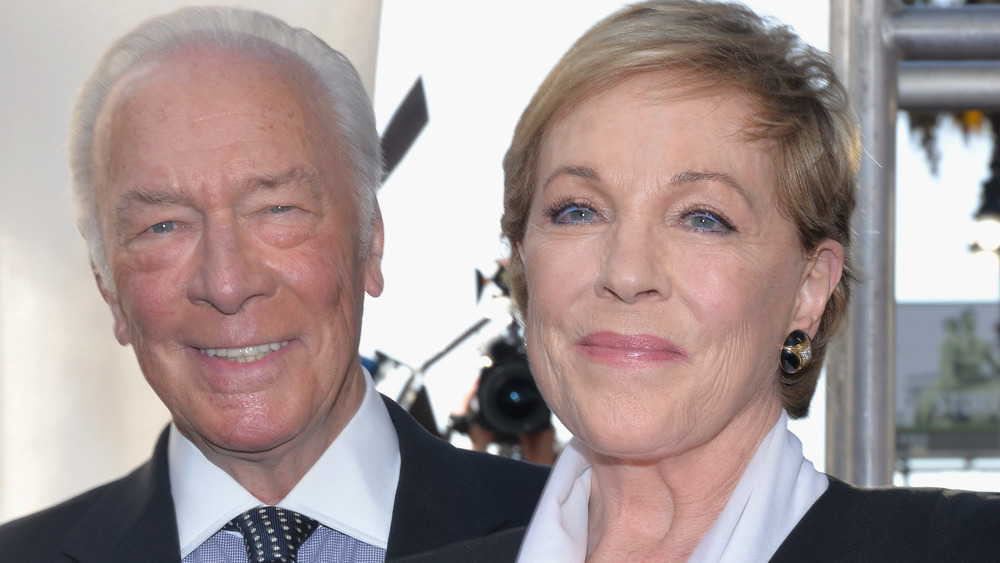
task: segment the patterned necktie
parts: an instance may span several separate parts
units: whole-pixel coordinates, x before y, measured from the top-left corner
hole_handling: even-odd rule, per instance
[[[272,506],[267,506],[248,510],[225,525],[222,529],[242,532],[247,553],[248,563],[296,563],[298,549],[315,530],[318,526],[317,522],[297,513]]]

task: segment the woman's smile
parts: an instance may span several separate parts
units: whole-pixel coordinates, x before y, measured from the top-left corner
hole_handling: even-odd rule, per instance
[[[668,340],[649,334],[623,334],[615,332],[603,331],[588,334],[576,342],[576,347],[584,357],[593,362],[616,367],[642,367],[651,364],[674,361],[687,358],[686,352]]]

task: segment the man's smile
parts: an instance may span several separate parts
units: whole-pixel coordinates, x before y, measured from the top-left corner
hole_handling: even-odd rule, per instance
[[[259,360],[288,344],[288,341],[234,348],[198,349],[201,353],[211,357],[217,357],[240,363],[246,363]]]

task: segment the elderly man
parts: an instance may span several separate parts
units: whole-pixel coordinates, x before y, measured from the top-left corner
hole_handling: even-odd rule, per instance
[[[545,477],[545,469],[503,458],[459,450],[427,434],[400,407],[378,395],[360,362],[358,346],[364,295],[380,295],[383,228],[375,193],[382,171],[372,109],[356,72],[342,56],[311,35],[263,14],[243,10],[191,8],[149,21],[111,47],[84,88],[74,116],[72,158],[81,229],[89,244],[98,285],[113,314],[115,336],[122,345],[132,345],[145,377],[173,416],[150,461],[125,478],[0,528],[0,559],[7,561],[151,562],[156,561],[381,561],[416,554],[526,524]]]

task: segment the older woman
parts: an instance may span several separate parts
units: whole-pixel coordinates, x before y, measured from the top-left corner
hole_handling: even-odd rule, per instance
[[[532,371],[551,409],[575,436],[559,457],[520,550],[520,562],[609,561],[926,560],[982,560],[1000,554],[1000,497],[987,495],[857,489],[814,470],[785,421],[806,415],[829,341],[844,317],[853,272],[849,251],[860,149],[859,134],[844,92],[825,56],[804,44],[789,29],[764,20],[740,4],[668,0],[631,5],[597,24],[578,41],[551,72],[523,114],[506,157],[504,233],[511,245],[510,278],[513,296],[522,313]]]

